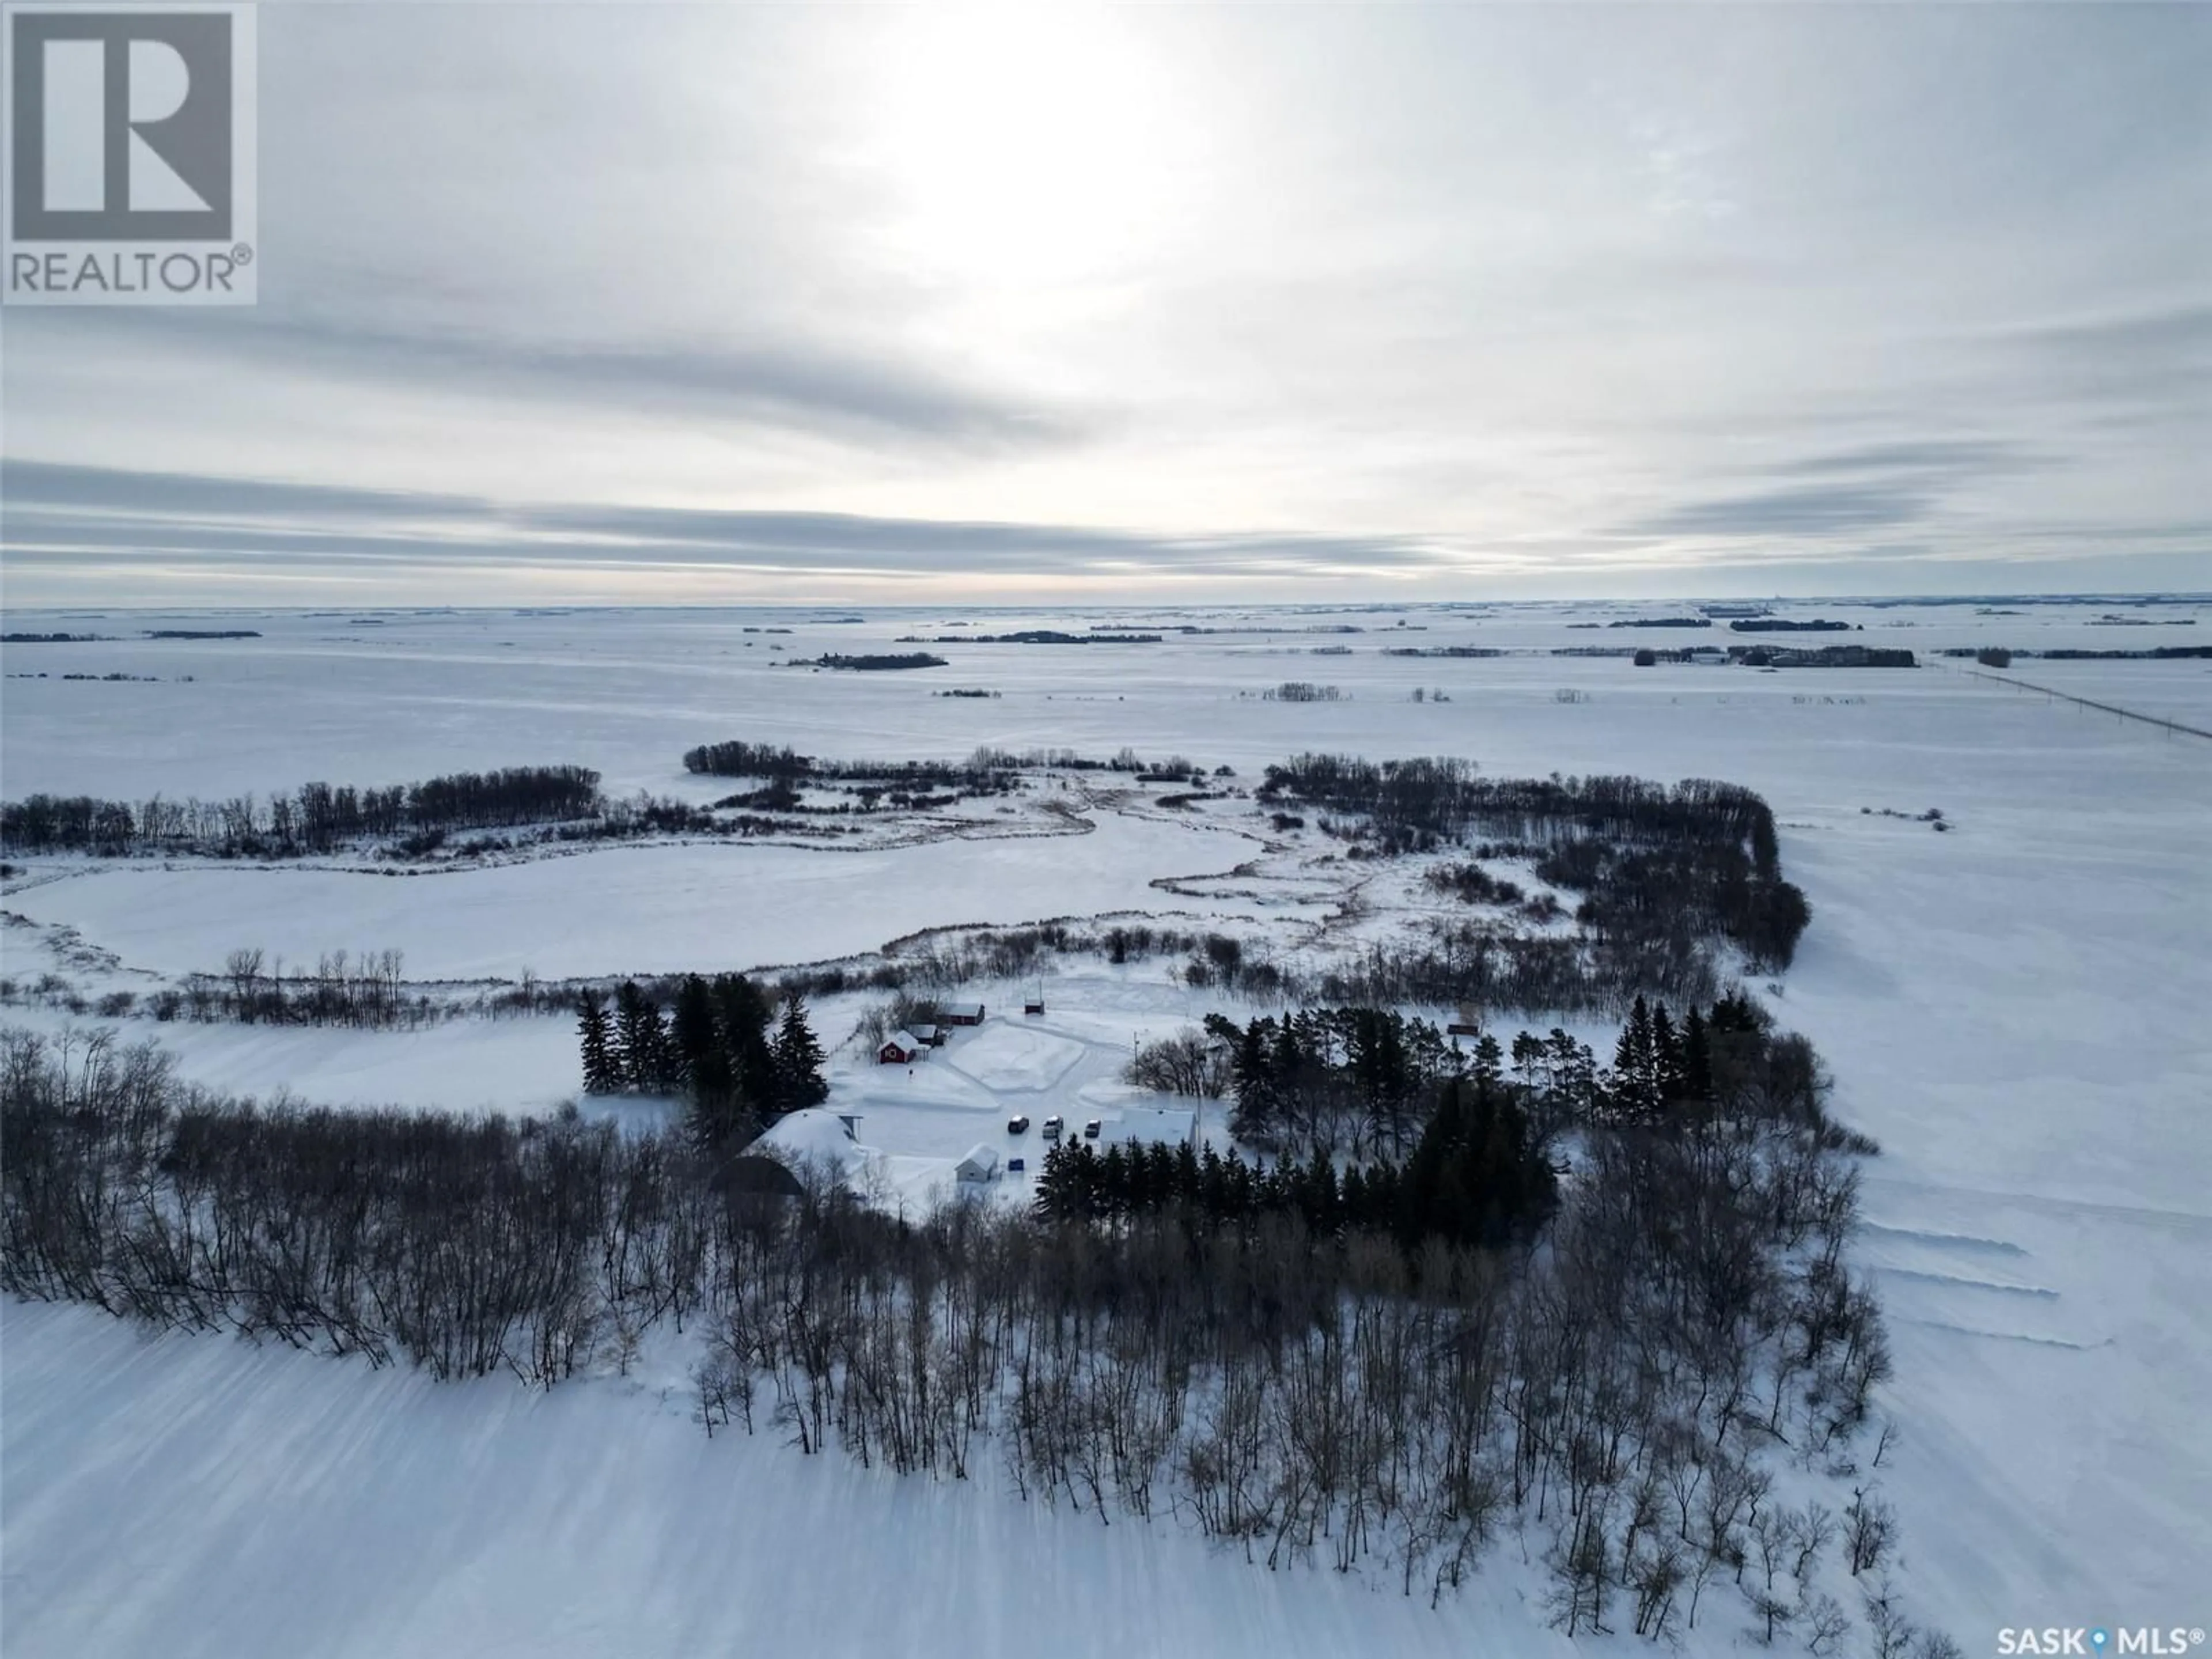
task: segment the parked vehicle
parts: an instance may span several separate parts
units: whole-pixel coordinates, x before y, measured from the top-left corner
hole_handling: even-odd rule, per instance
[[[1061,1139],[1065,1127],[1064,1119],[1057,1115],[1047,1117],[1044,1121],[1042,1131],[1043,1139],[1048,1142],[1058,1142]]]
[[[1025,1133],[1030,1127],[1030,1120],[1026,1115],[1018,1115],[1010,1118],[1007,1126],[1007,1133],[1012,1135],[1018,1135]]]
[[[1083,1131],[1084,1139],[1094,1141],[1099,1138],[1102,1131],[1102,1121],[1095,1118],[1085,1121]]]

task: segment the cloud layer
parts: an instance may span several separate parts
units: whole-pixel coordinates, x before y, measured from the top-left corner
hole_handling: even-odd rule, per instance
[[[404,600],[1091,593],[1282,598],[1362,581],[1423,593],[1952,586],[1968,571],[2016,572],[2004,585],[2212,586],[2212,13],[2202,9],[1669,9],[1395,10],[556,9],[519,31],[497,8],[269,8],[261,41],[263,305],[250,312],[9,313],[0,527],[9,604],[76,603],[123,581],[165,603],[348,595]]]

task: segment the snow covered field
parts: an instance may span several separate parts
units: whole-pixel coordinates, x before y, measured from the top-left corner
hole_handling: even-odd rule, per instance
[[[1108,815],[1090,833],[939,842],[897,849],[853,851],[738,844],[621,847],[523,864],[404,877],[321,869],[259,870],[209,865],[99,869],[23,892],[14,908],[39,921],[72,927],[133,965],[173,974],[218,970],[230,948],[261,945],[297,964],[333,950],[401,949],[410,979],[471,979],[534,971],[545,977],[732,969],[859,953],[907,933],[954,922],[1010,923],[1155,905],[1151,880],[1225,868],[1255,849],[1253,842],[1176,823]]]
[[[2212,1387],[2212,743],[2051,702],[1925,659],[1942,646],[2120,648],[2198,643],[2212,607],[2160,609],[2197,626],[2110,627],[2094,602],[1982,618],[1969,607],[1790,606],[1865,624],[1843,640],[1920,651],[1921,670],[1772,672],[1521,654],[1481,659],[1382,656],[1381,647],[1671,647],[1729,635],[1571,628],[1671,606],[1060,617],[878,613],[857,626],[777,613],[392,614],[374,628],[295,616],[188,620],[264,638],[9,647],[0,713],[3,793],[211,795],[553,760],[598,767],[613,788],[709,795],[678,760],[692,743],[740,736],[829,756],[957,757],[980,743],[1183,756],[1239,776],[1299,750],[1474,756],[1491,775],[1608,772],[1728,778],[1765,794],[1815,919],[1773,1005],[1834,1066],[1838,1114],[1885,1148],[1867,1167],[1862,1260],[1878,1272],[1898,1360],[1883,1483],[1905,1528],[1900,1583],[1915,1611],[1980,1655],[2006,1625],[2206,1624],[2212,1461],[2201,1404]],[[594,1382],[533,1397],[497,1382],[453,1386],[209,1338],[146,1340],[101,1315],[0,1307],[1,1648],[14,1655],[356,1652],[679,1653],[767,1648],[1245,1653],[1564,1651],[1504,1556],[1441,1612],[1319,1572],[1269,1576],[1186,1538],[1020,1505],[991,1488],[901,1485],[741,1437],[707,1442],[653,1380]],[[9,975],[47,969],[41,928],[65,923],[132,974],[218,968],[227,950],[404,949],[410,978],[751,967],[862,951],[923,927],[1131,908],[1307,920],[1322,908],[1155,890],[1154,879],[1228,870],[1257,848],[1214,819],[1100,813],[1093,834],[849,853],[761,847],[626,848],[420,878],[202,866],[29,869],[0,902],[39,927],[0,934]],[[921,1189],[1009,1109],[1099,1116],[1133,1097],[1114,1076],[1128,1045],[1223,1005],[1154,964],[1047,981],[1050,1015],[1027,1024],[993,987],[994,1020],[907,1073],[839,1052],[832,1097]],[[338,1102],[544,1109],[575,1087],[570,1022],[525,1018],[387,1034],[122,1024],[174,1047],[188,1074],[219,1086]],[[946,669],[853,676],[765,666],[777,655],[870,649],[959,620],[981,631],[1035,626],[1359,627],[1364,633],[1171,633],[1159,646],[936,646]],[[2212,729],[2212,661],[2055,662],[2020,659],[2013,677]],[[124,635],[163,621],[118,613],[10,624]],[[1263,702],[1261,690],[1292,678],[1340,686],[1335,702]],[[842,998],[818,1012],[834,1044],[861,1006]],[[158,683],[62,681],[62,672],[158,674]],[[1936,806],[1950,832],[1903,817]]]
[[[1324,1571],[1271,1574],[1181,1535],[1025,1505],[980,1483],[933,1485],[786,1450],[772,1436],[706,1437],[656,1381],[573,1386],[537,1395],[497,1381],[456,1385],[283,1350],[209,1340],[146,1343],[125,1325],[88,1310],[8,1304],[6,1651],[15,1656],[165,1654],[181,1659],[268,1656],[523,1655],[554,1659],[767,1653],[1208,1655],[1466,1655],[1482,1632],[1506,1631],[1515,1655],[1574,1654],[1497,1582],[1477,1581],[1442,1612]]]

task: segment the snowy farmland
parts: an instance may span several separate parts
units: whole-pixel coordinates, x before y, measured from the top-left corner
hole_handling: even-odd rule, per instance
[[[623,845],[415,875],[197,860],[27,860],[5,878],[7,1019],[50,1030],[100,1025],[99,995],[221,969],[227,952],[402,950],[410,981],[562,979],[854,959],[923,930],[1109,915],[1228,930],[1317,954],[1412,916],[1382,878],[1279,832],[1237,789],[1295,751],[1470,757],[1490,775],[1613,773],[1727,779],[1763,793],[1814,916],[1790,971],[1756,992],[1834,1068],[1837,1115],[1883,1146],[1866,1165],[1859,1263],[1875,1273],[1897,1353],[1882,1481],[1903,1527],[1898,1583],[1916,1612],[1978,1654],[2002,1626],[2204,1623],[2212,1464],[2199,1399],[2212,1382],[2212,1038],[2209,1038],[2212,743],[1967,673],[1945,647],[2083,649],[2192,642],[2212,606],[2160,608],[2174,627],[2117,628],[2104,600],[1984,617],[1964,605],[1790,607],[1864,626],[1843,639],[1916,651],[1917,670],[1760,670],[1551,653],[1672,639],[1586,627],[1656,610],[1606,605],[1059,615],[880,611],[858,625],[778,612],[389,613],[374,628],[295,613],[185,619],[258,639],[144,641],[145,615],[24,618],[17,625],[117,638],[8,647],[0,737],[5,794],[204,797],[556,760],[593,767],[611,788],[707,799],[725,790],[681,769],[691,744],[738,736],[834,757],[959,758],[980,745],[1168,757],[1234,772],[1218,799],[1168,809],[1154,788],[1102,791],[1064,835],[1007,835],[989,812],[916,845],[841,851],[781,844]],[[1442,1607],[1322,1572],[1270,1575],[1161,1521],[1123,1527],[1017,1502],[988,1480],[935,1486],[802,1461],[769,1436],[702,1437],[687,1418],[680,1368],[656,1364],[534,1395],[494,1379],[454,1385],[206,1336],[146,1338],[94,1312],[5,1306],[3,1641],[11,1656],[198,1651],[675,1653],[804,1640],[818,1650],[911,1650],[927,1627],[988,1652],[1053,1642],[1079,1652],[1627,1651],[1628,1636],[1570,1644],[1547,1627],[1533,1572],[1504,1550]],[[1160,1103],[1119,1079],[1132,1044],[1237,1005],[1153,962],[1071,966],[1041,981],[1046,1014],[1024,1016],[1024,981],[976,985],[991,1016],[913,1067],[884,1066],[853,1033],[869,997],[817,1001],[835,1109],[854,1113],[890,1192],[919,1207],[945,1191],[951,1163],[1018,1112],[1115,1121]],[[105,1023],[165,1044],[209,1086],[340,1104],[547,1112],[578,1091],[572,1019],[465,1018],[391,1032],[165,1023],[135,1014]],[[2021,659],[2008,678],[2212,730],[2212,661]],[[939,635],[953,624],[1160,631],[1150,645],[935,645],[945,669],[848,675],[775,664]],[[1741,1620],[1691,1638],[1697,1652],[1750,1641]],[[76,1015],[32,988],[50,974],[91,1005]],[[1334,701],[1269,699],[1284,681],[1336,686]],[[860,1594],[798,1593],[816,1563]],[[1452,646],[1497,657],[1386,655]]]

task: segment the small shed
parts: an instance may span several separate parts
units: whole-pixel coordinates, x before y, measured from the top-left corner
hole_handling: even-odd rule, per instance
[[[1027,1000],[1024,1004],[1024,1016],[1042,1016],[1046,1012],[1046,1006],[1041,993]]]
[[[943,1046],[948,1039],[950,1033],[946,1027],[941,1024],[933,1024],[915,1028],[915,1035],[926,1044],[933,1048]]]
[[[989,1146],[979,1143],[956,1164],[954,1173],[957,1182],[979,1184],[997,1179],[1000,1169],[999,1152]]]
[[[940,1023],[946,1025],[972,1027],[984,1024],[986,1012],[985,1006],[979,1002],[971,1004],[957,1004],[943,1006],[939,1012]]]
[[[885,1065],[911,1064],[923,1057],[927,1052],[927,1046],[920,1037],[902,1029],[887,1037],[878,1050],[878,1063]]]

